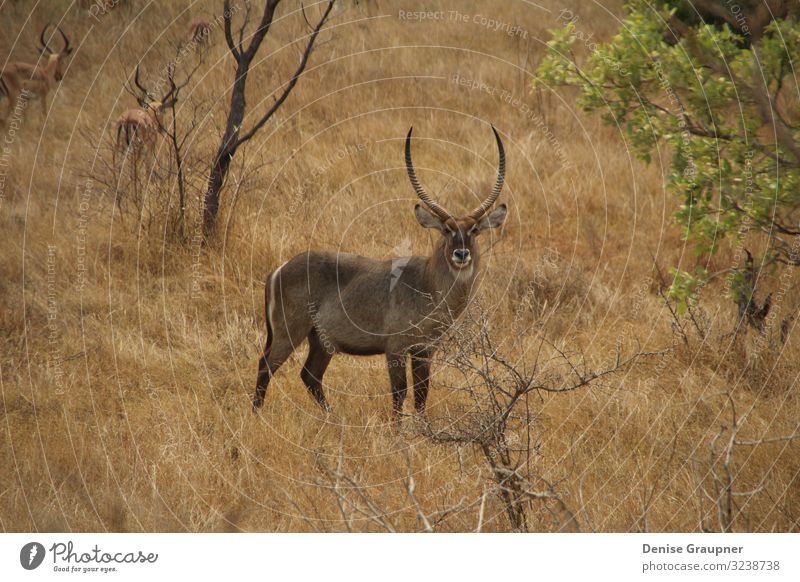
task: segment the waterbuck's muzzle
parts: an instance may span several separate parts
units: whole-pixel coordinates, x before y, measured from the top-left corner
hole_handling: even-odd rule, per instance
[[[455,249],[452,254],[452,263],[457,266],[464,267],[468,265],[472,260],[470,252],[468,249]]]

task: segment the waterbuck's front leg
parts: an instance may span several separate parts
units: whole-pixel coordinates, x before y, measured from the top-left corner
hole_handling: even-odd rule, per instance
[[[406,361],[406,353],[397,354],[387,353],[387,364],[390,382],[392,388],[393,408],[395,420],[399,420],[399,418],[407,392]]]
[[[428,395],[430,374],[431,358],[433,350],[426,349],[416,351],[411,353],[411,361],[413,382],[414,402],[417,413],[422,414],[425,409],[426,400]]]

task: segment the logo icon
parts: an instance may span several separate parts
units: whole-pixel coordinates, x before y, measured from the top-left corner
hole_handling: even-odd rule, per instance
[[[390,292],[393,290],[411,257],[404,255],[409,255],[411,252],[411,240],[406,237],[401,243],[394,247],[393,252],[397,258],[393,259],[391,263],[392,267],[390,277]]]
[[[27,570],[33,570],[40,566],[45,557],[45,549],[43,545],[37,542],[30,542],[23,546],[20,552],[20,562],[23,568]]]

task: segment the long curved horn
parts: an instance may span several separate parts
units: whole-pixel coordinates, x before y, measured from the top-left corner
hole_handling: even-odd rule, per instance
[[[149,91],[141,84],[139,76],[140,69],[137,63],[135,70],[134,82],[136,86],[141,92],[144,98],[149,98],[150,96]]]
[[[413,127],[412,125],[407,135],[405,143],[405,158],[407,173],[417,195],[434,214],[444,222],[452,218],[451,214],[428,196],[418,179],[413,164],[411,154],[411,138]]]
[[[505,172],[505,154],[503,144],[497,131],[493,125],[492,128],[495,136],[499,153],[499,163],[497,179],[494,187],[488,198],[483,201],[480,205],[467,216],[477,221],[487,212],[498,198],[504,184]]]
[[[57,30],[58,30],[64,42],[64,47],[62,52],[69,55],[72,51],[71,43],[66,35],[60,27],[61,26],[57,26]]]
[[[47,23],[41,33],[40,38],[41,47],[43,51],[47,52],[47,54],[53,54],[53,52],[48,45],[45,39],[46,33],[51,23]]]

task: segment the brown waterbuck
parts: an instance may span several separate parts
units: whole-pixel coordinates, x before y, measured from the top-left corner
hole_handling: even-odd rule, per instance
[[[407,392],[406,359],[411,358],[415,409],[419,414],[424,411],[429,386],[430,360],[438,340],[467,306],[479,267],[479,252],[476,236],[483,231],[500,226],[506,218],[508,208],[504,204],[489,212],[501,192],[505,173],[505,154],[500,136],[492,126],[499,153],[499,168],[495,184],[489,196],[473,211],[459,218],[452,215],[428,195],[418,180],[411,158],[411,129],[405,140],[405,163],[411,183],[424,205],[416,204],[414,215],[421,226],[438,230],[442,234],[430,256],[416,256],[384,261],[338,252],[310,251],[296,256],[270,274],[265,289],[267,340],[259,365],[253,409],[262,407],[270,378],[305,338],[309,344],[309,353],[300,375],[312,396],[327,411],[331,411],[322,388],[322,377],[333,355],[338,352],[355,355],[386,354],[395,418],[399,416]]]

